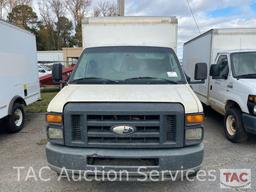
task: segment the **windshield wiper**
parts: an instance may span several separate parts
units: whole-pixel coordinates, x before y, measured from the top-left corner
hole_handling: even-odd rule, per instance
[[[256,74],[255,73],[253,74],[246,74],[237,76],[238,80],[240,78],[256,78]]]
[[[136,77],[132,78],[129,78],[124,80],[124,82],[130,83],[128,82],[134,82],[138,80],[141,81],[146,81],[146,83],[155,83],[161,81],[159,82],[163,82],[171,84],[178,84],[178,82],[169,80],[167,79],[162,78],[150,77]]]
[[[116,81],[108,79],[96,77],[85,77],[87,78],[82,78],[73,80],[68,83],[75,84],[92,84],[96,83],[107,84],[116,84],[119,82],[117,81]]]

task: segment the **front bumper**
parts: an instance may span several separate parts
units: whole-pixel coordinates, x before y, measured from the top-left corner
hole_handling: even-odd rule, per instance
[[[244,113],[243,116],[243,121],[245,130],[249,133],[256,134],[256,116],[255,116],[248,114]]]
[[[136,166],[129,166],[129,164],[125,164],[120,166],[112,165],[92,165],[87,162],[87,157],[99,157],[114,158],[112,159],[118,158],[141,159],[154,158],[158,159],[158,164],[154,166],[143,166],[143,170],[145,173],[154,170],[161,172],[166,171],[184,171],[184,172],[193,170],[195,172],[199,170],[203,159],[203,152],[204,148],[203,144],[198,145],[184,148],[170,149],[101,149],[79,148],[72,148],[63,146],[55,145],[48,143],[46,147],[46,152],[47,158],[50,168],[59,173],[60,173],[63,167],[69,172],[75,173],[81,173],[78,171],[95,171],[95,169],[100,172],[104,171],[106,172],[112,170],[119,172],[124,170],[136,176],[140,167]]]

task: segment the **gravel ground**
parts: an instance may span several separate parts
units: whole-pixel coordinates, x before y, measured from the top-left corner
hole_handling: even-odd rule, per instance
[[[5,133],[0,133],[0,192],[8,192],[12,191],[17,192],[29,191],[48,192],[57,192],[61,191],[68,192],[74,191],[78,192],[87,191],[136,191],[196,191],[221,191],[219,177],[217,173],[217,181],[211,181],[201,182],[197,180],[193,182],[183,181],[154,182],[150,183],[130,182],[88,182],[84,181],[80,182],[71,182],[64,179],[58,182],[56,173],[49,170],[44,170],[42,174],[43,178],[50,178],[50,181],[37,181],[32,177],[26,181],[26,176],[33,176],[33,172],[29,172],[29,167],[33,166],[36,178],[39,178],[39,171],[41,167],[47,166],[45,151],[45,146],[46,140],[45,131],[43,127],[44,123],[44,114],[28,114],[27,121],[24,130],[17,134],[9,135]],[[256,191],[256,137],[252,136],[248,142],[241,144],[233,144],[226,140],[223,133],[223,117],[208,109],[207,111],[205,138],[204,142],[205,146],[205,156],[202,170],[216,170],[219,174],[219,169],[228,168],[247,168],[252,169],[252,187],[249,191]],[[18,179],[17,170],[12,167],[25,167],[20,172],[20,182]]]

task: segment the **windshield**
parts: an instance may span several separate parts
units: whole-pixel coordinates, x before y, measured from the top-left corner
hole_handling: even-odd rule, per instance
[[[242,53],[235,53],[231,54],[231,60],[233,68],[234,77],[249,78],[255,78],[256,76],[256,52],[246,52]]]
[[[170,49],[166,48],[146,47],[104,47],[100,48],[89,48],[83,53],[77,67],[71,77],[69,83],[77,83],[84,84],[93,83],[98,84],[102,83],[119,84],[131,83],[134,84],[147,84],[152,83],[159,84],[174,83],[172,84],[181,83],[185,83],[183,75],[175,53]]]

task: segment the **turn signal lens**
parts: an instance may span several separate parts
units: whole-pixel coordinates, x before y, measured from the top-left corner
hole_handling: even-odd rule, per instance
[[[203,123],[204,121],[204,115],[202,114],[192,114],[190,115],[186,115],[186,122],[190,124],[199,123]]]
[[[250,102],[256,103],[256,96],[254,96],[250,95],[248,99]]]
[[[49,123],[56,123],[61,124],[62,122],[62,115],[58,115],[48,114],[46,116],[46,122]]]

